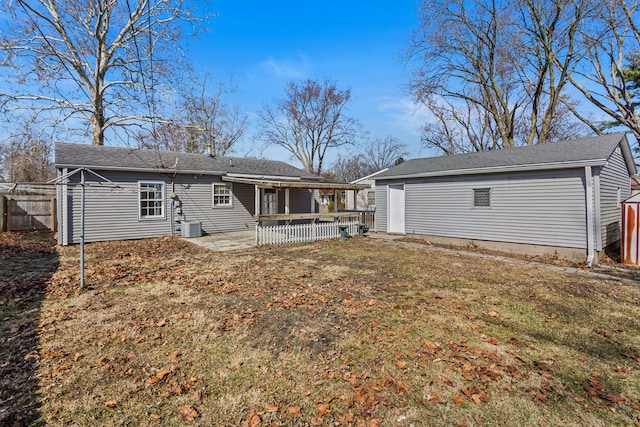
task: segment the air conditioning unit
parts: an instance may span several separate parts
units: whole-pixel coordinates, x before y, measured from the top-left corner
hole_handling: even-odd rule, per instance
[[[182,222],[181,227],[182,237],[188,238],[195,237],[199,237],[202,235],[201,226],[201,222]]]

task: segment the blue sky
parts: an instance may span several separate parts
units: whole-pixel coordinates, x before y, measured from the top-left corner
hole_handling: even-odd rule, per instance
[[[200,34],[199,39],[188,44],[187,51],[199,73],[208,72],[214,81],[232,79],[237,91],[226,98],[228,103],[237,105],[251,117],[250,132],[237,147],[238,154],[244,154],[250,149],[258,120],[256,114],[264,104],[284,96],[284,86],[288,81],[305,79],[334,80],[341,89],[351,88],[352,98],[348,106],[348,113],[362,123],[371,137],[395,136],[408,146],[410,157],[433,155],[420,147],[420,124],[424,122],[424,114],[416,113],[416,108],[401,86],[408,81],[408,71],[401,60],[402,50],[406,48],[411,32],[419,24],[415,1],[333,1],[256,1],[216,0],[211,8],[217,14],[208,33]],[[271,148],[261,153],[266,157],[290,160],[287,154]]]

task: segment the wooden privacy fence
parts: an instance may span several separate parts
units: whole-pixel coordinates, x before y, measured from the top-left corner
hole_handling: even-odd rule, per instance
[[[10,196],[0,196],[0,231],[16,231],[39,230],[45,229],[56,230],[56,220],[55,216],[56,208],[56,198],[46,195],[12,195]]]
[[[350,236],[357,235],[359,231],[360,221],[352,221],[330,222],[317,222],[301,224],[267,225],[256,224],[256,243],[259,245],[268,245],[291,243],[309,242],[328,239],[339,238],[341,235],[341,227]]]

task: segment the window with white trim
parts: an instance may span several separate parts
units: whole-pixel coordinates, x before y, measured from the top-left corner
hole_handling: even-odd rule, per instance
[[[375,190],[368,190],[366,194],[367,196],[367,209],[371,209],[375,207],[375,197],[376,195]]]
[[[139,218],[141,219],[164,218],[164,182],[150,181],[138,181],[139,197]]]
[[[473,195],[473,207],[490,207],[490,197],[491,193],[490,188],[477,188],[473,190],[474,194]]]
[[[232,185],[229,183],[213,183],[212,192],[212,207],[231,207],[233,199],[232,190]]]
[[[617,188],[616,199],[617,207],[621,207],[622,202],[622,198],[621,189],[620,187]]]

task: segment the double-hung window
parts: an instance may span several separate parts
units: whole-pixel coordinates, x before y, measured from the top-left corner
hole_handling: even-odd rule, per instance
[[[219,207],[231,207],[233,202],[232,187],[230,183],[213,183],[212,192],[212,205],[214,208]]]
[[[164,182],[152,181],[138,181],[139,205],[139,219],[145,219],[164,218]]]

